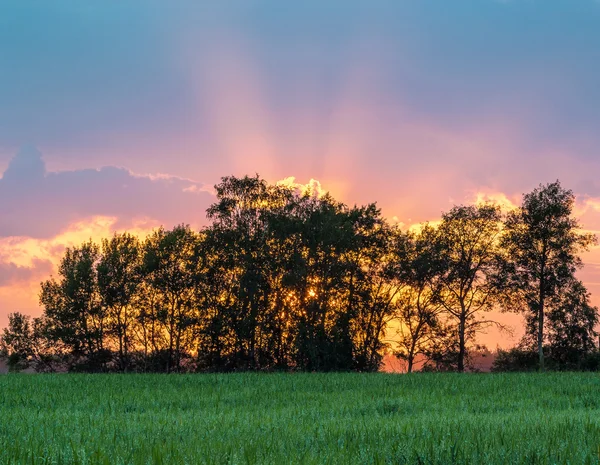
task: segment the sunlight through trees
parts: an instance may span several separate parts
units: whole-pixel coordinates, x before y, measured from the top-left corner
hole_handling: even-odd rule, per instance
[[[375,204],[348,207],[327,194],[301,190],[290,184],[270,184],[259,177],[226,177],[215,187],[217,200],[207,211],[211,225],[198,232],[183,224],[168,230],[160,227],[142,241],[125,232],[95,243],[90,241],[66,250],[56,276],[42,282],[40,296],[44,314],[36,319],[14,312],[0,339],[0,349],[14,371],[30,367],[40,371],[119,371],[168,372],[257,370],[372,371],[379,369],[385,351],[394,352],[413,371],[417,359],[424,360],[423,370],[465,371],[476,348],[475,335],[496,323],[487,316],[491,309],[523,312],[527,317],[527,334],[516,351],[501,354],[498,369],[510,369],[538,350],[540,369],[549,358],[551,367],[583,368],[585,358],[597,353],[595,328],[599,312],[589,304],[589,293],[573,273],[582,265],[578,254],[594,243],[595,237],[579,232],[580,226],[572,217],[573,194],[556,183],[541,186],[523,198],[522,206],[504,216],[494,203],[453,207],[436,225],[424,224],[417,231],[403,231],[385,221]]]

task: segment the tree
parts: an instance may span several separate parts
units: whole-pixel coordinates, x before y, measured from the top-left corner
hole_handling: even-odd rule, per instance
[[[43,282],[39,298],[45,313],[38,319],[14,313],[0,339],[0,350],[15,370],[29,366],[46,371],[61,369],[93,371],[289,370],[328,371],[371,371],[379,369],[384,351],[396,343],[396,352],[413,371],[416,359],[425,358],[424,370],[465,370],[478,333],[493,323],[484,314],[497,305],[526,313],[526,335],[518,352],[505,353],[497,366],[512,369],[529,360],[536,344],[543,345],[557,368],[591,369],[600,359],[594,345],[599,311],[589,303],[589,293],[573,273],[582,265],[577,254],[595,241],[592,235],[580,233],[578,223],[570,217],[574,200],[571,191],[564,191],[558,183],[542,187],[525,196],[522,207],[509,214],[504,226],[499,208],[492,204],[457,206],[444,214],[438,226],[423,224],[418,232],[404,232],[386,222],[376,204],[349,207],[327,194],[287,185],[271,184],[258,177],[226,177],[215,187],[217,200],[206,212],[212,223],[198,233],[183,224],[170,230],[156,229],[142,242],[130,234],[116,234],[97,245],[91,241],[66,249],[56,276]],[[398,341],[387,340],[390,323],[396,319]]]
[[[393,313],[393,302],[398,290],[389,269],[389,244],[391,232],[375,204],[350,208],[327,195],[320,197],[306,196],[296,197],[292,211],[287,213],[277,228],[280,239],[290,237],[293,243],[284,265],[286,272],[283,280],[288,311],[295,331],[293,354],[295,366],[300,369],[325,371],[336,370],[352,370],[371,371],[379,367],[385,344],[382,339],[387,324]]]
[[[188,356],[193,347],[194,326],[198,323],[195,300],[196,277],[198,273],[198,236],[188,226],[180,225],[168,231],[160,228],[148,237],[143,246],[143,271],[146,281],[157,293],[156,299],[152,303],[156,309],[156,320],[161,324],[166,336],[166,352],[165,369],[167,373],[180,371],[183,358]]]
[[[300,369],[324,371],[335,370],[351,370],[353,361],[352,319],[357,307],[348,307],[348,298],[355,295],[350,287],[356,268],[347,254],[355,245],[355,220],[344,205],[327,195],[322,197],[298,196],[290,202],[289,209],[279,216],[277,237],[281,240],[286,236],[291,236],[293,243],[284,265],[286,273],[283,278],[288,305],[288,312],[294,327],[294,339],[293,357],[295,366]]]
[[[203,344],[210,346],[208,360],[221,359],[228,367],[240,369],[295,368],[311,370],[373,370],[379,366],[383,346],[382,335],[390,315],[396,284],[390,280],[387,271],[389,229],[375,205],[349,208],[331,197],[280,185],[270,185],[258,177],[227,177],[216,187],[218,201],[207,211],[214,222],[206,231],[211,278],[206,282],[211,291],[206,294],[211,319],[204,328]]]
[[[15,312],[8,315],[9,320],[8,325],[3,331],[0,337],[0,353],[4,354],[10,371],[20,371],[28,368],[31,364],[34,352],[33,345],[33,329],[30,317],[19,312]]]
[[[572,282],[575,271],[583,265],[579,254],[597,241],[594,235],[580,232],[581,225],[572,215],[575,199],[573,192],[562,188],[560,181],[544,185],[541,185],[530,193],[524,195],[521,206],[508,214],[501,240],[501,245],[505,253],[506,260],[500,275],[500,280],[508,298],[505,302],[506,309],[524,311],[530,323],[529,330],[536,335],[539,365],[540,370],[544,370],[545,317],[562,292],[566,291]]]
[[[599,321],[598,309],[589,303],[589,294],[581,281],[573,279],[552,302],[547,317],[548,344],[552,360],[559,368],[568,369],[581,369],[581,363],[589,353],[596,349],[596,339],[598,335],[595,328]]]
[[[397,261],[396,276],[405,285],[398,297],[396,302],[398,326],[398,337],[396,355],[407,362],[407,371],[412,373],[415,360],[419,354],[424,355],[430,352],[436,340],[440,335],[441,324],[439,320],[440,314],[443,309],[440,298],[440,278],[444,265],[437,233],[432,226],[424,224],[418,233],[409,233],[398,236],[394,249]]]
[[[395,316],[397,299],[405,285],[398,275],[398,262],[393,252],[393,247],[404,235],[398,228],[389,227],[374,203],[364,207],[353,207],[349,212],[351,220],[354,224],[352,246],[346,255],[350,270],[348,274],[346,287],[348,288],[346,313],[350,319],[351,325],[350,329],[353,343],[353,368],[360,371],[374,371],[379,369],[383,357],[382,353],[389,345],[384,339],[388,325]]]
[[[132,327],[136,319],[135,302],[138,288],[141,283],[141,268],[140,245],[138,239],[127,233],[122,234],[116,234],[110,239],[102,239],[100,260],[96,265],[99,295],[108,320],[106,330],[107,334],[116,340],[117,350],[117,366],[120,371],[126,371],[131,364],[130,355],[132,344]]]
[[[94,371],[105,370],[111,352],[104,347],[104,339],[107,322],[106,310],[102,306],[97,284],[96,265],[99,258],[99,246],[89,240],[78,247],[68,248],[59,266],[59,280],[52,278],[41,284],[40,302],[44,309],[44,317],[47,323],[47,333],[49,338],[62,345],[73,360],[69,368]]]
[[[0,353],[5,356],[10,371],[19,371],[32,368],[39,372],[54,372],[59,368],[61,360],[57,356],[61,351],[61,347],[47,337],[47,321],[43,316],[36,318],[17,312],[8,315],[9,321],[8,326],[4,329],[0,338]]]
[[[589,294],[582,282],[576,279],[571,279],[562,290],[546,303],[547,313],[545,320],[545,347],[547,353],[545,357],[545,366],[557,370],[593,370],[598,368],[598,353],[596,342],[598,335],[595,329],[599,321],[598,310],[589,303]],[[537,326],[535,314],[527,313],[526,326],[526,333],[518,346],[507,351],[499,351],[497,358],[494,362],[493,371],[532,371],[539,367],[539,358],[537,350]]]
[[[492,281],[497,269],[498,240],[501,229],[501,213],[498,205],[488,204],[480,204],[469,206],[456,206],[442,216],[442,220],[437,230],[437,238],[440,242],[441,252],[445,260],[444,270],[439,279],[440,289],[440,300],[445,312],[455,324],[458,341],[457,371],[464,372],[467,344],[477,332],[496,322],[482,318],[482,313],[492,309],[498,298],[497,288]]]
[[[264,369],[275,365],[274,352],[269,346],[281,340],[280,328],[284,322],[280,317],[284,312],[275,307],[282,302],[275,290],[281,277],[281,251],[270,226],[275,217],[279,218],[294,195],[290,187],[271,185],[257,176],[238,178],[232,176],[223,178],[221,183],[215,186],[217,200],[207,211],[207,216],[214,221],[206,231],[210,266],[207,271],[213,278],[210,284],[211,319],[208,323],[209,337],[213,353],[211,357],[217,357],[230,369]]]

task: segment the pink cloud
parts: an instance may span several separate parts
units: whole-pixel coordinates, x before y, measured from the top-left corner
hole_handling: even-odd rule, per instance
[[[154,219],[168,226],[184,222],[199,225],[205,223],[205,210],[215,198],[209,193],[210,188],[192,180],[168,175],[136,175],[126,169],[111,166],[98,169],[85,169],[69,171],[47,172],[40,153],[33,148],[25,148],[14,157],[0,181],[0,236],[27,236],[45,238],[54,236],[71,223],[90,216],[111,216],[117,218],[117,225],[122,228],[132,226],[136,220],[147,218]]]

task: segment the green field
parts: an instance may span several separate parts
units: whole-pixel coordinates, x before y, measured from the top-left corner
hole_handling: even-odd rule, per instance
[[[0,375],[0,464],[39,464],[77,463],[84,464],[264,463],[465,464],[599,464],[600,436],[600,376],[596,374],[426,374],[404,375],[374,374],[250,374],[212,375]]]

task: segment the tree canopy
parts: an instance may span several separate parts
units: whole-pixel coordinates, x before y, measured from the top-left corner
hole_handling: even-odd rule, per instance
[[[505,302],[509,308],[525,313],[527,320],[527,335],[531,338],[535,336],[540,369],[544,369],[544,346],[547,341],[547,326],[559,324],[556,320],[547,321],[547,313],[557,316],[581,311],[581,306],[588,306],[587,292],[581,283],[576,280],[575,273],[583,264],[579,254],[597,241],[595,235],[581,231],[581,225],[573,216],[575,197],[572,191],[564,189],[557,180],[556,182],[540,186],[524,196],[520,207],[508,213],[501,242],[505,257],[501,278],[504,282]],[[574,297],[569,303],[564,300],[569,296]],[[583,327],[591,327],[588,323]],[[593,325],[589,331],[593,331]]]
[[[589,293],[573,273],[581,266],[580,252],[594,243],[593,235],[580,233],[580,225],[572,218],[573,194],[554,182],[525,195],[521,207],[504,215],[496,204],[460,205],[443,214],[440,222],[405,231],[387,222],[375,204],[349,207],[330,196],[269,183],[258,177],[225,177],[215,188],[217,201],[206,211],[211,224],[198,232],[185,225],[156,229],[143,240],[124,232],[96,243],[90,240],[66,250],[55,275],[41,284],[40,301],[44,313],[38,319],[14,312],[0,338],[0,349],[14,370],[31,367],[37,370],[182,372],[252,370],[377,371],[387,351],[406,361],[409,372],[420,359],[426,369],[462,371],[469,367],[470,354],[477,348],[476,336],[494,323],[487,313],[494,308],[524,312],[527,333],[520,349],[530,350],[533,335],[559,366],[580,367],[579,360],[596,350],[598,310],[589,303]]]

